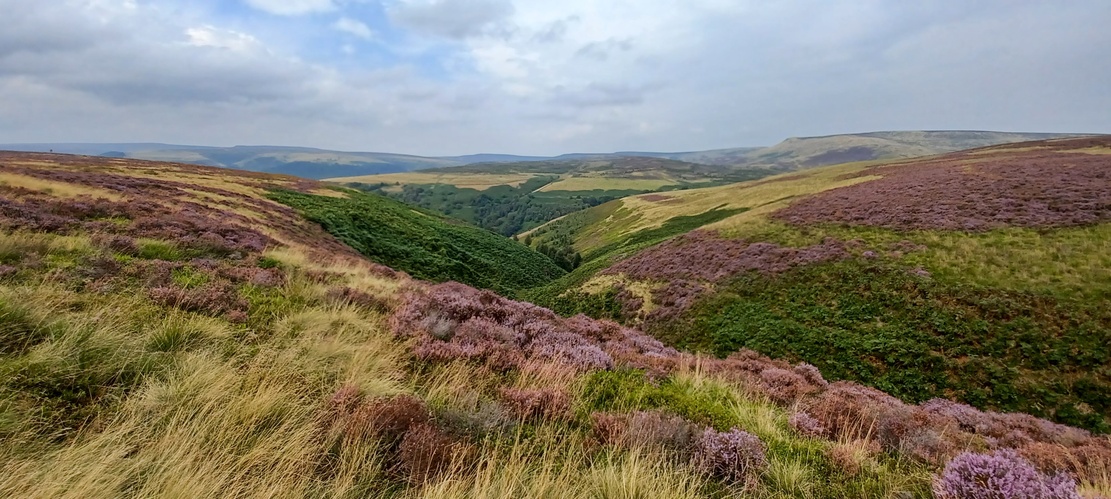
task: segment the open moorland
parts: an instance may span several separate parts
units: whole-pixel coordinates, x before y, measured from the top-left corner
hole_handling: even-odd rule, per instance
[[[1026,412],[1103,432],[1111,430],[1111,353],[1104,347],[1111,339],[1111,159],[1111,138],[1087,138],[1001,146],[917,160],[848,164],[728,186],[627,198],[561,219],[530,232],[533,244],[568,245],[584,257],[580,269],[524,296],[564,313],[582,312],[641,327],[673,346],[725,355],[743,348],[818,366],[827,377],[854,380],[877,387],[912,403],[943,396],[986,409]]]
[[[734,182],[766,176],[766,171],[747,172],[658,158],[603,156],[583,159],[502,163],[484,163],[398,174],[328,179],[331,181],[386,195],[405,202],[465,220],[487,229],[509,236],[529,230],[556,218],[612,200],[639,193],[690,188]],[[571,261],[553,254],[571,268]]]
[[[632,327],[579,315],[571,317],[457,282],[438,283],[415,279],[425,260],[391,260],[376,240],[405,244],[443,270],[430,280],[465,279],[474,261],[441,262],[463,249],[525,265],[486,287],[531,286],[530,278],[566,280],[523,245],[498,246],[469,227],[378,197],[295,178],[188,165],[59,155],[0,153],[0,497],[559,497],[563,498],[704,497],[958,497],[1021,490],[1035,497],[1096,497],[1111,493],[1111,440],[1095,432],[1020,413],[986,411],[944,398],[916,401],[828,375],[788,350],[777,360],[743,347],[749,332],[725,328],[711,344],[741,348],[725,357],[681,352]],[[923,266],[941,243],[864,256],[889,238],[917,234],[768,217],[763,205],[790,202],[776,198],[747,206],[721,201],[702,211],[674,201],[639,198],[642,203],[673,203],[677,215],[650,222],[608,206],[607,218],[574,222],[583,229],[616,217],[634,241],[591,240],[583,245],[610,255],[703,226],[719,232],[694,234],[690,245],[718,244],[732,234],[759,235],[783,248],[772,276],[861,261],[889,271],[891,280],[949,290],[945,272],[905,277],[906,257]],[[799,194],[895,175],[854,166],[782,182]],[[1107,360],[1084,348],[1046,352],[1044,362],[1078,376],[1069,366],[1092,365],[1096,383]],[[848,328],[864,313],[879,330],[884,301],[846,307],[827,307],[824,324]],[[988,247],[995,237],[1040,240],[1040,231],[1100,231],[1092,224],[1063,228],[1008,228],[961,234]],[[1076,277],[1049,281],[1015,299],[1083,299]],[[760,296],[804,282],[820,293],[839,293],[845,280],[832,278],[829,286],[801,278],[752,288]],[[1002,317],[1038,324],[1039,316],[948,317],[931,313],[928,319],[976,324],[971,339]],[[1072,302],[1045,302],[1045,315],[1086,310]],[[984,470],[1014,478],[1004,485],[976,480]],[[732,284],[699,274],[690,281],[723,289]],[[987,365],[991,356],[945,351]],[[1072,144],[1041,152],[1056,162]],[[1015,312],[1002,300],[990,304],[995,314]],[[1096,399],[1076,413],[1101,415]],[[1091,248],[1061,257],[1078,264]],[[842,231],[869,231],[855,244]],[[1059,241],[1096,239],[1069,232]],[[942,312],[954,302],[943,295],[936,305]],[[1062,327],[1089,323],[1075,314]],[[866,357],[878,369],[888,358]],[[668,242],[658,252],[683,249]]]

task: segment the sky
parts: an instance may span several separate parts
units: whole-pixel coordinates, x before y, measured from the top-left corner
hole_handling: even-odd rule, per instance
[[[288,145],[429,155],[496,153],[551,155],[570,152],[686,151],[774,144],[788,137],[889,130],[956,129],[1042,132],[1111,132],[1111,1],[941,0],[932,2],[808,0],[149,0],[0,0],[0,142],[161,142],[198,145]]]

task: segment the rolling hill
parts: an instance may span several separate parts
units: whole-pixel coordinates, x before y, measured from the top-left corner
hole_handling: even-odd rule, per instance
[[[863,159],[890,159],[933,154],[996,144],[1057,137],[1064,134],[1031,134],[1023,133],[946,131],[942,132],[888,132],[791,139],[772,147],[754,147],[683,153],[638,152],[632,151],[612,153],[573,153],[552,157],[497,154],[477,154],[457,156],[429,157],[392,153],[335,151],[301,147],[261,146],[211,147],[152,143],[70,143],[0,144],[0,150],[63,153],[178,162],[300,176],[316,179],[384,174],[483,163],[496,171],[496,163],[617,161],[624,156],[667,159],[691,163],[779,170],[823,165]],[[375,182],[364,178],[351,181]]]
[[[639,193],[671,190],[736,182],[766,175],[765,171],[735,171],[725,168],[650,157],[610,157],[584,159],[497,163],[485,163],[396,174],[338,178],[327,180],[391,196],[402,201],[463,219],[490,230],[509,236],[528,230],[556,218],[618,198]],[[574,267],[573,253],[548,253],[566,268]]]
[[[1015,474],[1029,490],[1095,497],[1111,490],[1111,438],[1025,414],[985,411],[941,397],[915,404],[851,381],[834,381],[789,350],[776,360],[746,348],[725,357],[679,352],[638,330],[585,316],[562,317],[549,309],[456,282],[428,282],[409,277],[427,271],[436,280],[468,278],[480,256],[501,263],[499,286],[531,286],[537,280],[567,281],[542,258],[510,240],[387,199],[288,176],[120,158],[0,152],[0,469],[0,497],[581,497],[928,497],[941,485],[985,487],[960,471],[978,463]],[[982,232],[923,231],[935,238],[1013,253],[1016,288],[1052,289],[1081,301],[1103,281],[1083,265],[1099,265],[1100,223],[1075,214],[1100,213],[1102,198],[1064,194],[1098,192],[1105,142],[1041,144],[956,157],[909,173],[981,175],[979,186],[1000,179],[1013,166],[1074,168],[1022,193],[1073,200],[1046,207],[1017,198],[1013,214],[1039,214],[1062,229],[988,228],[1032,217],[986,219]],[[855,165],[730,187],[764,192],[762,202],[721,188],[640,196],[638,203],[672,203],[675,212],[650,221],[615,209],[615,240],[590,243],[612,254],[707,225],[779,238],[779,248],[833,247],[839,230],[860,232],[864,251],[891,238],[881,220],[852,215],[863,227],[816,226],[805,193],[820,192],[836,205],[844,191],[830,186],[878,186],[897,193],[907,169]],[[1099,412],[1103,355],[1097,311],[1015,294],[1043,315],[1023,315],[996,294],[986,317],[945,315],[954,298],[925,289],[923,317],[945,327],[964,324],[978,342],[948,353],[990,370],[992,359],[975,348],[1020,349],[1071,377],[1067,391],[1057,384],[1033,395],[1055,408],[1095,393],[1087,408],[1074,404],[1082,424]],[[734,312],[715,334],[707,320],[693,323],[692,334],[729,348],[749,340],[736,326],[750,323],[761,331],[820,324],[848,328],[869,312],[876,332],[893,335],[874,315],[909,286],[897,256],[884,252],[874,264],[890,270],[873,290],[831,273],[727,290],[754,293],[759,307]],[[778,293],[801,282],[844,301],[851,291],[864,303],[785,300]],[[806,262],[850,265],[832,249],[793,254],[783,272],[812,269]],[[1019,273],[1045,238],[1070,247],[1056,262]],[[653,248],[661,261],[678,249],[731,244],[716,235]],[[1059,313],[1056,343],[1042,350],[1039,326]],[[773,306],[795,303],[810,310],[791,324],[781,320]],[[944,245],[898,249],[927,263]],[[715,272],[718,260],[671,258]],[[989,262],[1000,255],[989,251],[967,257]],[[942,286],[948,278],[940,264],[932,276]],[[880,364],[890,359],[874,352],[864,360]],[[907,317],[884,317],[887,324],[906,325]],[[1054,382],[1054,370],[1028,369]],[[955,279],[966,268],[950,257]],[[797,210],[768,216],[783,205]],[[1009,330],[990,326],[1008,319]]]
[[[566,245],[583,256],[583,267],[548,286],[524,293],[532,300],[565,313],[585,312],[645,328],[674,346],[725,354],[743,348],[814,364],[833,377],[861,381],[913,402],[943,396],[998,410],[1023,411],[1107,432],[1111,418],[1111,358],[1101,345],[1111,341],[1111,259],[1111,138],[1087,138],[998,146],[916,160],[860,162],[781,175],[741,184],[624,198],[555,221],[528,233],[531,244]]]

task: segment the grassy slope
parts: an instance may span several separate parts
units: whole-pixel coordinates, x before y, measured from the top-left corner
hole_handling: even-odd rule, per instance
[[[734,283],[719,283],[718,291],[675,323],[659,325],[655,332],[677,345],[724,353],[743,347],[813,363],[834,376],[873,384],[912,401],[947,395],[985,407],[1031,412],[1106,431],[1111,417],[1111,361],[1105,348],[1111,323],[1106,307],[1111,291],[1111,223],[1052,229],[1004,228],[977,233],[935,230],[898,231],[878,228],[827,225],[793,226],[767,218],[769,214],[808,194],[877,178],[863,175],[874,163],[857,163],[729,186],[670,193],[664,202],[637,195],[557,221],[536,230],[537,238],[551,237],[569,241],[587,257],[646,229],[666,225],[669,221],[719,207],[748,209],[705,227],[729,237],[799,247],[815,244],[828,237],[864,243],[851,261],[822,268],[802,269],[777,278],[744,277]],[[612,262],[584,264],[584,268],[528,296],[566,313],[583,312],[635,321],[614,298],[621,289],[643,294],[660,284],[598,275]],[[975,153],[976,158],[1030,150],[1023,145]],[[909,277],[908,270],[922,268],[932,276],[925,282]],[[858,257],[867,249],[880,254],[880,263]],[[891,249],[906,240],[919,249],[899,252]]]
[[[543,284],[562,275],[563,271],[547,258],[514,241],[481,229],[428,212],[420,211],[383,196],[350,190],[344,191],[347,197],[333,197],[305,194],[288,190],[279,190],[270,194],[270,198],[294,207],[335,236],[371,259],[422,279],[437,281],[453,280],[476,286],[504,292]]]
[[[614,199],[639,193],[700,187],[757,178],[767,175],[768,171],[740,171],[657,158],[637,157],[605,157],[605,158],[507,163],[485,163],[391,175],[337,178],[330,180],[388,195],[396,199],[463,219],[507,236],[527,231],[556,218]]]
[[[870,453],[868,442],[834,442],[804,437],[788,428],[787,410],[755,395],[742,385],[690,365],[656,384],[635,372],[575,372],[543,365],[500,373],[466,362],[421,362],[387,330],[386,315],[410,281],[363,260],[267,197],[270,188],[314,190],[316,186],[283,178],[184,166],[39,155],[0,158],[0,174],[18,166],[40,181],[33,188],[0,184],[0,203],[44,200],[44,207],[76,217],[66,231],[14,229],[24,219],[47,211],[2,211],[0,235],[0,339],[0,495],[12,497],[570,497],[724,497],[730,490],[651,449],[594,451],[587,414],[595,410],[628,410],[656,407],[749,430],[767,443],[769,464],[748,494],[758,497],[927,497],[930,467],[892,455]],[[471,437],[476,466],[449,471],[444,481],[409,482],[392,454],[375,439],[334,431],[335,408],[352,389],[367,398],[411,394],[427,402],[438,419],[462,413],[483,423],[514,425],[513,434]],[[570,393],[574,418],[536,421],[501,420],[499,388],[556,389]],[[233,286],[230,301],[243,300],[242,317],[224,311],[225,301],[155,301],[158,286],[199,291],[217,280]],[[126,205],[145,200],[170,210],[154,224],[144,225],[147,210],[107,219],[77,207],[102,193]],[[225,251],[193,236],[231,228],[264,231],[272,240],[268,247]],[[154,236],[160,229],[196,212],[204,217],[175,236]],[[859,448],[851,470],[833,448]],[[130,245],[110,232],[149,234]],[[59,172],[77,172],[69,180],[42,180]],[[98,188],[92,185],[109,175],[116,179]]]

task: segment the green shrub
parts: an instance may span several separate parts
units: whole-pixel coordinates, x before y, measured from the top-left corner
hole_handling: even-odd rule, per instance
[[[813,363],[830,379],[849,379],[868,384],[913,403],[936,397],[954,398],[981,408],[1024,412],[1105,432],[1111,412],[1111,374],[1104,369],[1111,361],[1111,352],[1105,346],[1111,342],[1111,310],[1095,309],[1041,295],[941,284],[893,265],[863,261],[847,261],[801,268],[776,277],[745,275],[701,302],[687,314],[688,321],[671,325],[665,336],[680,347],[709,347],[721,356],[746,347],[773,357]]]

